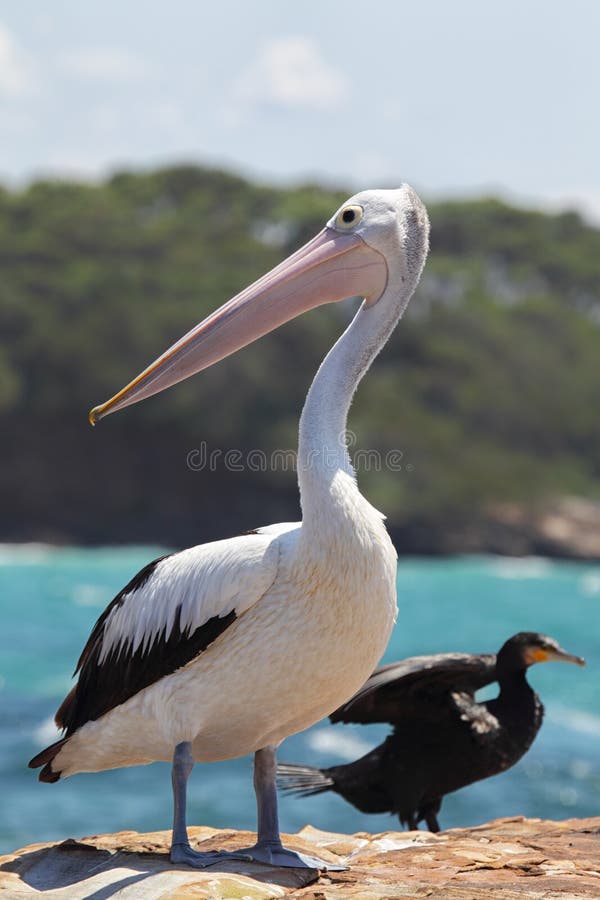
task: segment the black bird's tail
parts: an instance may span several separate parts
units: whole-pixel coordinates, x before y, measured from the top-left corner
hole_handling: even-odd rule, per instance
[[[306,765],[279,763],[277,767],[277,779],[279,787],[284,791],[302,796],[312,796],[333,789],[335,784],[334,779],[324,770]]]

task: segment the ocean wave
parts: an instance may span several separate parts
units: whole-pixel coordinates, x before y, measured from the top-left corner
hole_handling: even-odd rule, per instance
[[[74,586],[72,592],[72,600],[75,605],[85,607],[96,607],[103,608],[109,603],[113,596],[113,592],[107,588],[97,585],[85,583],[79,583]]]
[[[50,557],[56,552],[57,548],[52,545],[40,543],[0,543],[0,566],[5,565],[30,565],[43,564],[47,563]]]
[[[553,568],[553,562],[545,558],[533,556],[527,557],[514,557],[498,558],[491,561],[488,566],[488,570],[496,577],[513,580],[545,578],[550,574]]]
[[[7,565],[41,565],[63,559],[70,560],[76,558],[82,560],[89,558],[95,561],[108,562],[126,560],[132,559],[132,564],[138,564],[138,556],[141,560],[140,566],[146,557],[152,559],[169,552],[173,548],[166,548],[161,545],[129,544],[119,545],[106,544],[90,547],[83,547],[75,545],[68,545],[48,544],[39,542],[7,543],[0,543],[0,566]],[[106,560],[107,555],[110,559]]]
[[[314,730],[307,735],[306,741],[310,748],[316,751],[329,754],[338,758],[353,760],[368,752],[373,747],[354,734],[347,732],[337,731],[331,728],[323,728]]]
[[[47,746],[59,739],[62,733],[57,727],[52,716],[39,724],[32,732],[32,739],[36,745],[43,747]]]
[[[559,706],[548,712],[548,718],[553,722],[561,725],[573,731],[584,734],[594,736],[600,736],[600,716],[582,710],[572,709],[567,707]]]
[[[580,577],[578,586],[580,593],[587,597],[596,596],[600,596],[600,570],[592,570],[585,573]]]

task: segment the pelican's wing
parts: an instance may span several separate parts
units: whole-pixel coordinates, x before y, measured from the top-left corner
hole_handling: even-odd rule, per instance
[[[385,722],[394,723],[409,715],[417,714],[423,718],[427,717],[429,707],[434,715],[439,715],[440,705],[446,702],[450,691],[461,691],[471,694],[495,680],[495,654],[474,655],[457,653],[415,657],[386,665],[377,669],[358,692],[330,716],[331,722],[364,723]]]
[[[75,673],[79,675],[78,681],[57,712],[56,723],[69,735],[88,721],[97,719],[141,690],[192,661],[270,589],[277,575],[279,556],[279,537],[297,525],[261,530],[227,540],[201,545],[155,560],[141,570],[114,599],[99,618],[81,655]]]

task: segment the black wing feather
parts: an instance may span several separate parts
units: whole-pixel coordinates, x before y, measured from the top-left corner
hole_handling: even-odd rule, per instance
[[[146,565],[115,597],[97,621],[76,667],[75,674],[79,673],[78,681],[61,705],[55,717],[57,726],[66,730],[66,738],[87,722],[98,719],[115,707],[124,703],[138,692],[187,664],[212,643],[236,618],[235,609],[222,617],[214,616],[190,633],[180,628],[180,608],[176,611],[173,627],[168,637],[163,633],[158,635],[151,647],[144,650],[140,646],[134,653],[118,645],[100,662],[105,626],[111,612],[125,602],[135,602],[135,593],[146,583],[165,556]]]
[[[462,691],[473,695],[479,689],[496,680],[496,654],[469,654],[451,653],[415,657],[385,665],[377,669],[353,697],[331,714],[330,719],[333,723],[339,722],[366,723],[384,722],[393,724],[415,711],[425,719],[430,705],[433,715],[439,716],[439,708],[450,691]]]

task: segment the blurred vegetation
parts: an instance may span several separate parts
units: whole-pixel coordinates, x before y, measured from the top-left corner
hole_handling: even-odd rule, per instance
[[[79,542],[158,541],[175,546],[227,535],[262,523],[298,517],[297,491],[294,472],[192,471],[186,463],[188,453],[203,441],[210,450],[295,448],[298,416],[314,370],[353,312],[351,304],[318,309],[194,379],[90,429],[86,417],[89,407],[108,398],[193,324],[314,234],[346,196],[312,184],[285,190],[247,182],[228,173],[196,167],[177,167],[146,174],[122,173],[99,185],[41,181],[19,192],[0,191],[0,424],[2,439],[0,539],[41,539]],[[600,417],[598,413],[598,377],[600,354],[600,233],[574,213],[552,215],[513,208],[494,199],[431,204],[432,247],[424,278],[404,320],[360,388],[350,418],[358,449],[402,450],[403,471],[359,471],[362,490],[386,512],[400,549],[432,552],[455,547],[446,537],[466,523],[476,523],[493,502],[511,500],[528,506],[564,494],[600,496]]]

